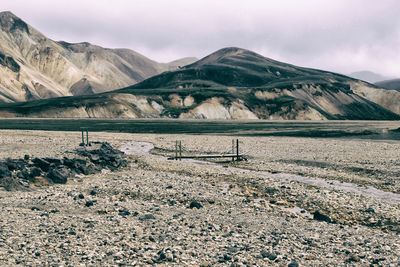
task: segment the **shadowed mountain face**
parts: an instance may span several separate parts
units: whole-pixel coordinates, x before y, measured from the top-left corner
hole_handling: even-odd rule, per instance
[[[330,72],[299,67],[269,59],[250,51],[238,48],[224,48],[190,65],[152,77],[136,85],[108,93],[90,96],[61,98],[6,105],[0,105],[0,116],[64,117],[131,118],[153,118],[166,117],[191,119],[195,118],[208,119],[281,119],[304,120],[345,119],[370,120],[387,120],[400,118],[399,93],[386,90],[358,80]],[[89,88],[88,82],[83,82],[82,87]]]
[[[349,80],[349,78],[336,74],[294,66],[269,59],[250,51],[234,47],[232,48],[224,48],[194,63],[174,72],[167,72],[152,78],[148,79],[134,88],[156,88],[161,87],[166,88],[173,88],[178,87],[189,88],[230,86],[239,87],[261,87],[272,83],[290,81],[290,83],[300,83],[306,79],[324,81],[328,82],[333,78],[337,80]]]
[[[391,80],[382,81],[377,83],[376,84],[376,85],[382,88],[388,89],[391,90],[395,90],[400,91],[400,79],[393,79]]]
[[[128,49],[108,49],[87,43],[72,44],[65,42],[56,42],[51,40],[10,12],[0,12],[0,102],[8,102],[23,101],[63,96],[89,94],[109,91],[134,84],[164,71],[177,69],[180,63],[191,63],[196,60],[188,58],[169,64],[158,63]]]

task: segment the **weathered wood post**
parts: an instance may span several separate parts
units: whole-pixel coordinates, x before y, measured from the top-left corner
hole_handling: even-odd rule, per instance
[[[179,160],[182,160],[182,142],[180,139],[179,144]]]
[[[239,139],[236,139],[236,149],[237,161],[239,161]]]
[[[175,160],[178,160],[178,140],[176,140],[175,143]]]
[[[84,131],[85,130],[81,129],[82,140],[81,145],[84,146],[85,144],[84,135]]]
[[[88,146],[90,145],[89,141],[89,137],[88,128],[84,127],[79,128],[81,129],[81,137],[82,141],[80,145],[81,146]]]
[[[234,155],[235,153],[235,141],[236,140],[232,139],[232,147],[231,154]],[[236,161],[235,160],[235,158],[233,155],[232,157],[232,162]]]

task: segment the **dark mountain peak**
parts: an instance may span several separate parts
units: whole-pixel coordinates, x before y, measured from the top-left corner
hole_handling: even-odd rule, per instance
[[[251,52],[250,50],[242,49],[244,48],[234,47],[226,47],[221,49],[220,49],[215,52],[215,53],[222,54],[238,53]]]
[[[274,64],[278,63],[278,62],[246,49],[235,47],[227,47],[219,50],[207,56],[192,64],[185,67],[186,68],[198,68],[207,65],[220,65],[220,64],[237,66],[241,63],[247,62],[251,65],[263,63],[261,64]]]
[[[240,56],[254,56],[265,59],[265,57],[250,50],[245,49],[237,47],[225,47],[227,48],[223,48],[209,55],[210,56],[233,57]]]
[[[133,87],[138,88],[200,88],[232,86],[235,87],[268,87],[272,84],[294,89],[299,84],[315,83],[332,84],[334,79],[337,83],[342,83],[339,90],[348,90],[347,81],[351,80],[350,78],[333,73],[296,66],[271,59],[251,51],[242,48],[234,47],[228,47],[219,50],[209,55],[194,63],[174,71],[155,76]]]
[[[18,30],[29,33],[29,28],[28,24],[11,12],[9,11],[3,11],[5,12],[0,12],[0,25],[2,30],[8,32],[14,32]]]
[[[256,55],[260,57],[262,57],[262,56],[248,50],[236,47],[227,47],[219,50],[201,59],[197,62],[192,65],[201,65],[217,63],[221,60],[227,58],[242,56],[241,57],[248,55]]]
[[[3,11],[1,12],[0,13],[0,19],[5,18],[18,18],[15,14],[10,11]]]

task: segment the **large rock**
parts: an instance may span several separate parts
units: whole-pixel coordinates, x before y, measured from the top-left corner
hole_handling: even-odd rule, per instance
[[[10,177],[11,175],[11,173],[7,166],[4,162],[0,162],[0,180],[1,178]]]
[[[33,164],[37,167],[41,169],[41,170],[46,172],[49,171],[49,170],[51,163],[45,160],[46,159],[39,158],[35,158],[33,159],[32,160]]]
[[[28,164],[28,162],[22,159],[15,159],[17,160],[11,159],[6,159],[5,163],[10,171],[16,171],[25,169]]]
[[[69,169],[65,167],[60,167],[56,168],[51,168],[46,177],[53,182],[57,184],[65,184],[67,181],[70,174],[71,173]]]
[[[328,216],[322,213],[318,210],[316,211],[315,211],[313,215],[313,219],[319,221],[330,223],[333,223],[333,220]]]

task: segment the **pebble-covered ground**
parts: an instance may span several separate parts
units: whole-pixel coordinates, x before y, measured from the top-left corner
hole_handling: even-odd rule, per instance
[[[72,178],[66,185],[38,186],[27,192],[7,192],[0,189],[0,266],[152,266],[328,266],[400,266],[400,204],[398,197],[400,185],[397,173],[400,143],[362,140],[247,137],[240,139],[241,150],[250,156],[248,162],[219,164],[187,160],[179,161],[167,161],[166,156],[171,155],[176,139],[182,140],[185,154],[231,151],[231,137],[215,136],[193,136],[143,135],[104,133],[91,134],[91,140],[106,141],[130,153],[129,166],[116,172],[103,171],[99,174]],[[73,151],[80,142],[80,133],[16,131],[0,131],[0,158],[20,158],[27,154],[33,157],[63,157],[66,151]],[[327,181],[332,187],[312,185],[298,180],[290,180],[290,176],[300,176]],[[335,189],[335,181],[355,183],[351,191]],[[392,197],[383,198],[381,194],[365,194],[366,185],[387,193]],[[145,153],[153,144],[155,148],[150,155]]]

